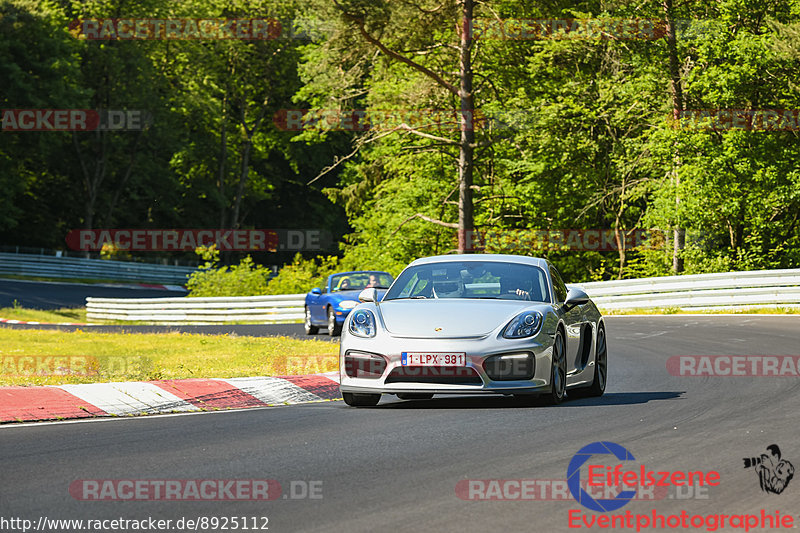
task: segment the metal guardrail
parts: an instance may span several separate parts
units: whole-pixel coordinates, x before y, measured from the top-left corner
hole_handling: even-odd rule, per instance
[[[87,320],[97,320],[145,321],[158,324],[208,324],[239,321],[258,322],[290,322],[304,319],[304,294],[237,297],[216,297],[194,298],[184,297],[118,299],[87,297]]]
[[[187,282],[188,275],[195,271],[196,267],[166,265],[146,263],[41,255],[6,253],[0,253],[0,275],[5,274],[52,278],[89,279],[183,285]]]
[[[800,269],[786,269],[719,273],[594,282],[580,284],[599,307],[605,310],[621,310],[659,308],[678,308],[682,310],[701,310],[794,307],[800,306]]]

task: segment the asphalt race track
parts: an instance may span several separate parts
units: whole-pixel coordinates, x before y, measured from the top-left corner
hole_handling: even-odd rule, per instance
[[[0,307],[12,307],[15,299],[25,308],[42,309],[57,309],[67,307],[85,307],[87,296],[110,298],[135,298],[178,297],[183,296],[187,293],[180,291],[168,291],[160,289],[150,289],[137,287],[111,286],[100,284],[89,284],[58,282],[28,281],[22,280],[0,279]]]
[[[464,397],[404,402],[386,396],[377,407],[356,409],[334,402],[244,411],[57,424],[0,427],[0,516],[30,519],[170,519],[206,517],[269,517],[269,531],[372,531],[569,531],[569,516],[589,519],[631,511],[635,515],[690,515],[783,513],[800,522],[800,472],[781,495],[762,492],[754,468],[744,469],[742,457],[759,457],[771,443],[780,445],[784,458],[800,468],[800,382],[797,377],[679,377],[667,373],[666,359],[678,355],[799,355],[800,317],[754,316],[697,317],[676,315],[660,317],[609,317],[609,388],[601,399],[570,400],[558,407],[528,406],[500,397]],[[720,485],[681,491],[669,486],[663,499],[636,501],[605,515],[587,510],[570,497],[546,501],[465,501],[455,493],[459,480],[539,480],[541,487],[565,478],[569,462],[580,448],[599,440],[617,442],[635,455],[634,470],[720,472]],[[321,499],[278,498],[274,501],[79,501],[69,494],[70,484],[77,480],[255,479],[278,479],[286,496],[292,486],[300,496],[305,482],[321,483]],[[717,531],[745,531],[725,525]]]

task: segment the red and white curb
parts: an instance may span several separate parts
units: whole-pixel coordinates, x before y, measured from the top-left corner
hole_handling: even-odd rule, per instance
[[[29,387],[0,387],[0,423],[68,419],[110,416],[129,416],[164,413],[176,413],[271,406],[339,399],[338,372],[303,376],[165,380],[142,382],[125,382]]]
[[[134,286],[144,289],[158,289],[172,291],[180,291],[187,292],[186,286],[176,285],[149,284],[139,283]]]

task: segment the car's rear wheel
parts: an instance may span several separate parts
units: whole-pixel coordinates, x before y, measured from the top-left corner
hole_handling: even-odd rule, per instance
[[[550,378],[551,386],[551,390],[543,396],[547,404],[554,405],[558,404],[563,401],[566,394],[566,358],[563,334],[558,328],[553,344],[551,362],[551,374]]]
[[[380,400],[381,394],[360,394],[343,392],[342,395],[344,402],[349,406],[359,407],[364,406],[374,406],[378,404]]]
[[[304,329],[306,335],[314,335],[318,333],[319,327],[312,325],[310,309],[306,305],[305,310]]]
[[[329,306],[327,309],[327,327],[329,336],[335,336],[340,335],[341,331],[341,325],[336,324],[335,314],[333,308]]]
[[[397,393],[397,397],[402,400],[425,400],[433,398],[434,394],[430,393]]]
[[[590,386],[570,391],[570,396],[583,397],[598,397],[603,395],[606,387],[607,379],[607,347],[606,336],[602,323],[597,329],[596,350],[593,380]]]

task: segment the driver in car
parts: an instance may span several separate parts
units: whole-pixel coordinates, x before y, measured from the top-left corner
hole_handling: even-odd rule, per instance
[[[521,278],[509,278],[502,280],[501,287],[502,287],[501,296],[506,295],[515,295],[521,300],[531,300],[532,284],[530,280]]]

